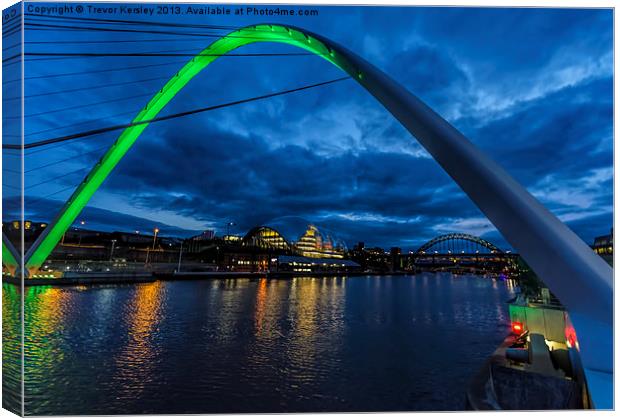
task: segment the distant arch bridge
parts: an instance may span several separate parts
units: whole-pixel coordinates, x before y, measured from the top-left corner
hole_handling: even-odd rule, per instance
[[[450,253],[456,254],[461,253],[466,253],[470,254],[477,253],[490,253],[503,254],[502,250],[492,243],[479,237],[473,235],[462,233],[451,233],[438,236],[432,239],[421,246],[414,252],[417,254],[425,254],[430,252],[443,253],[441,254]]]

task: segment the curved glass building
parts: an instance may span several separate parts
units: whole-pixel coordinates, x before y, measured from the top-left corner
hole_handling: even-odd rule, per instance
[[[293,216],[285,216],[274,220],[250,230],[244,238],[244,244],[256,246],[261,248],[288,251],[293,254],[305,257],[316,258],[332,258],[343,259],[347,249],[344,241],[336,237],[334,233],[302,218]]]

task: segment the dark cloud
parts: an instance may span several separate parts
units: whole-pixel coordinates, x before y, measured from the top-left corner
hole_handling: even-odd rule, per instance
[[[188,234],[202,228],[221,228],[229,220],[235,220],[238,233],[279,216],[296,215],[321,223],[340,234],[350,244],[364,240],[368,245],[399,246],[409,250],[450,229],[480,234],[506,248],[507,244],[463,193],[396,120],[353,80],[317,89],[150,125],[83,212],[90,224],[105,229],[149,229],[155,219],[171,233]],[[370,59],[439,112],[502,165],[588,242],[610,228],[613,196],[611,180],[613,128],[612,13],[608,10],[528,9],[321,7],[319,19],[281,18],[273,20],[304,27],[327,36]],[[26,138],[30,141],[130,121],[148,99],[182,64],[183,58],[150,58],[58,60],[28,63],[30,76],[83,71],[84,76],[33,79],[27,83],[28,94],[86,87],[78,92],[29,99],[27,115],[82,104],[76,109],[27,118],[27,133],[55,128]],[[162,115],[226,102],[339,77],[340,71],[318,57],[296,56],[292,57],[223,57],[198,76],[167,105]],[[27,186],[93,165],[119,132],[112,132],[26,156]],[[86,172],[79,172],[27,190],[27,215],[49,221]],[[186,49],[197,53],[212,40],[195,39],[184,43],[172,40],[142,44],[121,43],[99,44],[98,50],[120,52]],[[299,52],[287,45],[257,44],[244,48],[245,52]],[[114,33],[84,33],[79,40],[117,40],[123,38]],[[89,73],[90,70],[151,65],[137,70]],[[244,25],[256,22],[246,17],[216,24]],[[124,87],[86,88],[131,81]],[[68,39],[76,33],[62,33],[49,36]],[[128,99],[91,106],[86,104],[123,98]],[[5,207],[16,208],[13,200],[4,198]],[[210,23],[187,18],[179,23]],[[150,39],[152,35],[135,35],[133,39]],[[74,156],[73,161],[48,165]]]
[[[468,77],[455,61],[444,52],[426,45],[415,45],[395,55],[388,66],[387,71],[404,86],[417,95],[424,98],[431,106],[444,103],[448,97],[457,100],[463,100],[466,96],[467,91],[470,86]]]
[[[527,186],[533,186],[544,176],[553,174],[569,178],[582,175],[590,170],[602,167],[610,167],[613,163],[611,150],[612,142],[613,102],[612,98],[613,82],[612,78],[604,78],[574,86],[568,87],[538,99],[521,104],[511,113],[500,119],[492,121],[477,129],[468,129],[470,138],[487,151]]]

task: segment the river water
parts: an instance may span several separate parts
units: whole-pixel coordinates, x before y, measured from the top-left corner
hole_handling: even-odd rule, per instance
[[[451,410],[464,410],[466,384],[510,330],[506,302],[512,294],[509,283],[480,277],[425,274],[416,276],[303,278],[287,279],[235,279],[157,282],[134,285],[56,287],[34,287],[25,289],[25,410],[28,415],[175,413]],[[17,409],[20,396],[19,307],[22,294],[17,287],[3,285],[3,406]]]

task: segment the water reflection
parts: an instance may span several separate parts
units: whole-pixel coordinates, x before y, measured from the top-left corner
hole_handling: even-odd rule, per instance
[[[457,277],[446,274],[403,277],[300,277],[289,280],[267,279],[235,279],[153,283],[136,285],[59,288],[28,287],[25,294],[26,326],[26,414],[95,414],[350,411],[463,409],[463,388],[473,372],[504,337],[508,329],[505,301],[511,294],[505,282],[472,277]],[[21,295],[18,289],[6,284],[3,289],[4,382],[16,390],[2,398],[14,408],[19,397],[19,306]]]
[[[152,375],[158,359],[155,335],[165,307],[163,303],[164,285],[162,281],[145,284],[137,285],[134,296],[130,301],[124,314],[127,319],[127,342],[115,358],[115,374],[113,378],[116,384],[123,386],[122,397],[130,400],[139,397],[146,386],[158,378]]]
[[[2,407],[11,411],[17,414],[21,414],[21,358],[22,354],[21,347],[21,295],[18,287],[10,284],[3,284],[2,289],[2,373]]]
[[[263,326],[263,322],[265,314],[267,294],[267,279],[262,277],[259,281],[257,292],[255,314],[255,326],[256,336],[259,337],[262,333]]]
[[[65,357],[71,352],[71,345],[76,343],[71,338],[70,330],[74,322],[78,320],[78,313],[74,307],[76,297],[80,289],[76,288],[69,291],[59,288],[47,287],[31,287],[25,288],[24,303],[24,389],[26,414],[30,405],[42,403],[45,407],[48,403],[46,392],[50,388],[42,387],[36,383],[48,380],[48,376],[58,376],[51,383],[52,389],[59,392],[71,391],[71,381],[70,376],[63,373],[62,364],[66,361]]]
[[[288,286],[285,281],[262,278],[258,282],[256,293],[256,299],[254,316],[255,330],[255,338],[258,340],[270,340],[275,338],[284,337],[283,332],[278,321],[283,304],[283,302],[287,295],[286,290]]]

